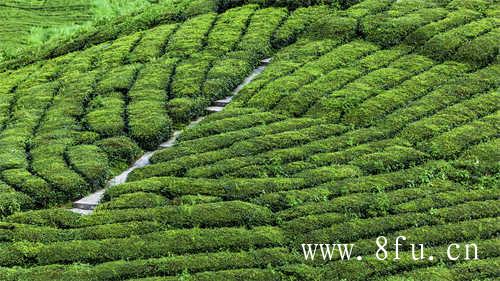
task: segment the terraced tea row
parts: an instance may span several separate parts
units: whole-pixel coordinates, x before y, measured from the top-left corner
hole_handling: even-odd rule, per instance
[[[60,202],[83,195],[90,191],[102,186],[112,173],[137,157],[138,149],[130,140],[124,142],[123,136],[128,136],[145,149],[152,149],[170,136],[174,128],[204,113],[204,109],[210,102],[228,94],[236,84],[245,77],[261,59],[272,51],[268,40],[286,14],[286,10],[277,8],[258,9],[256,5],[235,8],[219,15],[210,13],[195,17],[181,24],[161,25],[152,30],[136,33],[43,63],[20,69],[12,74],[4,73],[8,82],[3,88],[2,101],[1,155],[4,160],[1,166],[1,179],[7,184],[32,197],[38,206]],[[117,144],[121,147],[111,148],[106,145]],[[110,149],[117,150],[114,155],[107,153]],[[232,70],[238,65],[238,73]],[[239,25],[231,24],[238,21]]]
[[[151,30],[132,33],[76,53],[1,75],[9,79],[0,96],[6,98],[2,110],[0,142],[10,145],[4,152],[14,165],[0,168],[5,200],[16,199],[30,209],[30,196],[37,203],[53,190],[62,195],[94,189],[141,153],[138,145],[149,150],[201,113],[210,102],[226,96],[264,56],[273,55],[273,60],[260,76],[244,87],[227,108],[182,131],[176,144],[151,156],[151,165],[133,170],[126,183],[109,187],[92,215],[82,216],[59,207],[11,213],[20,208],[3,208],[5,216],[0,223],[0,280],[391,280],[407,278],[414,280],[495,280],[498,276],[500,193],[498,181],[499,107],[500,66],[498,62],[498,3],[491,1],[391,1],[332,1],[323,6],[275,1],[263,5],[289,6],[284,8],[241,5],[240,1],[224,1],[222,11],[202,13],[183,22],[160,25]],[[304,258],[302,243],[353,243],[350,261],[344,260],[338,250],[324,260],[317,251],[315,260]],[[453,243],[477,247],[477,258],[449,260],[447,249]],[[377,236],[387,237],[387,261],[375,258]],[[425,244],[426,258],[417,260],[409,244]],[[396,249],[393,240],[402,235],[408,239]]]

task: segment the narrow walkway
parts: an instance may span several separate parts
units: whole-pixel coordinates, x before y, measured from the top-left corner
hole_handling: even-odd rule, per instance
[[[158,150],[147,152],[142,156],[128,169],[119,175],[108,181],[108,187],[120,184],[125,183],[129,174],[134,170],[149,165],[151,157],[158,151],[165,148],[172,147],[176,142],[181,132],[180,130],[174,132],[171,138],[167,141],[159,145]],[[219,112],[223,110],[224,106],[231,102],[232,98],[241,91],[241,90],[261,73],[262,73],[271,60],[270,58],[261,61],[261,65],[254,70],[243,82],[234,89],[230,96],[220,100],[213,102],[212,106],[207,107],[206,109],[208,113]],[[90,214],[99,203],[105,193],[105,189],[101,189],[73,203],[73,207],[71,211],[82,214]],[[193,127],[205,118],[205,115],[191,122],[187,127]]]

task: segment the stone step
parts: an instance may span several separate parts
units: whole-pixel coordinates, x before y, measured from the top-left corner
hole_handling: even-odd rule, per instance
[[[104,194],[105,190],[106,189],[102,189],[85,197],[73,203],[73,207],[78,209],[87,210],[92,210],[98,205]]]
[[[213,106],[223,107],[230,103],[232,99],[232,96],[228,96],[230,97],[227,97],[223,99],[217,100],[213,102]]]
[[[70,209],[70,211],[83,215],[88,215],[92,213],[94,211],[92,210],[86,210],[77,208],[74,208]]]
[[[175,144],[178,137],[181,133],[181,131],[179,130],[175,131],[174,130],[173,136],[167,141],[159,145],[160,148],[166,148],[171,147]]]
[[[261,59],[261,64],[266,65],[270,63],[272,59],[273,58],[267,58],[262,60]]]
[[[207,113],[213,113],[222,111],[227,104],[232,100],[233,96],[239,93],[243,88],[243,87],[249,83],[266,68],[264,67],[271,62],[271,58],[261,60],[261,65],[254,70],[249,76],[245,78],[243,82],[234,89],[231,96],[215,101],[212,106],[206,108]],[[84,215],[91,214],[93,209],[95,209],[103,197],[105,190],[102,189],[73,203],[74,208],[70,209],[73,212]],[[108,182],[108,186],[112,186],[126,182],[129,173],[135,169],[148,165],[150,157],[157,151],[152,151],[145,154],[129,168],[121,174],[112,179]],[[167,141],[159,145],[159,149],[173,147],[182,131],[179,130],[174,132],[173,136]],[[190,123],[187,127],[191,127],[197,124],[206,117],[202,116]]]
[[[222,111],[224,108],[225,107],[217,106],[210,106],[205,109],[210,113],[213,113]]]

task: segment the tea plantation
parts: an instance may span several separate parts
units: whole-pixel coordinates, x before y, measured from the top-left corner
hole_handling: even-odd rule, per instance
[[[117,19],[55,46],[14,58],[0,65],[0,280],[297,280],[498,280],[500,276],[500,4],[493,0],[336,0],[325,1],[247,0],[175,0],[168,6]],[[154,153],[150,165],[132,171],[126,183],[108,188],[101,203],[90,216],[69,212],[68,203],[104,187],[109,179],[127,169],[143,152],[157,149],[177,129],[184,129],[176,145]],[[342,260],[338,251],[329,260],[304,258],[302,243],[353,243],[352,260]],[[186,124],[207,113],[206,107],[230,94],[264,59],[272,57],[271,63],[220,112],[211,114],[194,127]],[[380,260],[375,257],[377,236],[387,237],[387,259]],[[464,244],[477,244],[479,259],[464,259]],[[425,244],[426,259],[416,261],[410,244]],[[453,261],[446,255],[451,243],[461,244],[461,258]],[[407,238],[397,250],[393,242],[401,234]]]
[[[107,18],[111,18],[140,11],[153,5],[159,4],[163,5],[168,1],[173,0],[131,0],[133,1],[118,0],[5,0],[0,1],[0,17],[2,21],[0,25],[0,61],[6,58],[18,55],[22,49],[29,49],[38,48],[50,41],[73,35],[84,30],[88,30],[99,24],[94,22]]]

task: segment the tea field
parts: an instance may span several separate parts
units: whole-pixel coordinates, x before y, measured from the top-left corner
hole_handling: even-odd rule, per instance
[[[106,19],[139,11],[158,2],[153,3],[147,0],[136,0],[132,1],[114,0],[94,0],[90,1],[76,0],[3,0],[0,3],[0,17],[2,21],[0,25],[0,60],[14,56],[20,53],[22,49],[38,48],[50,41],[66,37],[83,30],[90,29],[95,21],[99,21]]]
[[[44,49],[14,57],[0,65],[0,280],[296,280],[498,280],[500,276],[500,59],[500,2],[489,0],[373,0],[290,1],[280,0],[178,0],[128,17],[121,17]],[[70,212],[69,203],[106,186],[106,181],[125,170],[146,151],[153,151],[178,129],[183,130],[175,146],[157,151],[147,166],[132,171],[126,183],[107,188],[102,201],[90,216]],[[353,243],[352,260],[343,260],[337,251],[328,259],[305,260],[302,243]],[[229,95],[267,57],[273,61],[220,112],[208,115],[206,107]],[[479,258],[450,260],[447,250],[451,243],[477,245]],[[433,259],[415,260],[410,243],[423,244]],[[379,235],[388,238],[386,260],[378,260],[375,255]],[[408,239],[396,249],[394,240],[401,235]],[[192,120],[207,115],[199,124],[187,127]]]

